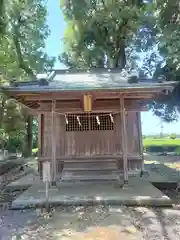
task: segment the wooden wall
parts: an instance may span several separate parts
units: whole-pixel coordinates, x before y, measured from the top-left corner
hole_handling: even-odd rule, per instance
[[[120,113],[114,115],[114,130],[98,131],[77,131],[79,132],[66,131],[66,125],[65,116],[59,113],[56,113],[55,123],[56,127],[56,136],[53,136],[56,140],[56,155],[57,159],[76,156],[84,157],[103,156],[118,156],[122,155],[121,122]],[[138,122],[139,120],[137,112],[127,112],[126,119],[127,134],[128,156],[128,169],[140,169],[142,160],[141,155],[141,148],[139,138],[139,124]],[[51,112],[45,112],[43,116],[41,123],[42,138],[41,145],[41,156],[50,158],[51,160],[52,156],[52,119]],[[123,168],[123,162],[121,156],[120,164],[120,168],[124,169]],[[98,105],[99,111],[102,106]]]
[[[108,154],[118,155],[122,153],[121,144],[121,131],[120,114],[115,115],[114,120],[114,130],[98,131],[92,131],[66,132],[66,126],[65,117],[61,115],[56,114],[56,136],[54,136],[56,139],[56,154],[58,157],[63,156],[71,156],[76,155],[80,156],[103,155],[110,155]],[[138,128],[137,116],[136,112],[128,112],[126,118],[126,122],[128,137],[128,153],[131,155],[140,153],[139,139]],[[47,113],[44,115],[43,128],[43,137],[42,156],[46,156],[51,157],[51,134],[52,124],[51,113]]]

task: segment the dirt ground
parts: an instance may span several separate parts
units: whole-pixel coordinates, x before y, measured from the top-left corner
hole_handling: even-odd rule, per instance
[[[42,240],[79,240],[83,239],[90,240],[152,240],[176,240],[180,239],[180,210],[178,210],[178,204],[180,204],[180,193],[173,191],[173,198],[176,199],[176,208],[150,208],[140,207],[110,206],[86,207],[58,208],[54,209],[48,214],[43,210],[31,210],[17,211],[5,210],[0,213],[0,240],[16,240],[20,239],[25,240]],[[151,164],[154,160],[158,161],[159,167],[163,164],[170,168],[176,169],[178,175],[179,173],[179,157],[161,157],[149,156],[148,160]]]
[[[0,221],[0,240],[16,240],[18,239],[31,240],[35,239],[40,240],[78,240],[84,239],[91,240],[121,240],[119,239],[128,240],[166,240],[176,240],[180,239],[180,211],[173,209],[166,209],[154,208],[150,209],[142,207],[130,208],[119,206],[114,207],[110,206],[105,207],[101,206],[95,207],[80,207],[63,209],[59,208],[54,209],[49,215],[39,210],[33,211],[34,210],[14,211],[6,211],[1,214]]]

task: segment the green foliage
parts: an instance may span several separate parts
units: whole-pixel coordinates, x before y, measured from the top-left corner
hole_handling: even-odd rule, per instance
[[[176,150],[176,155],[179,156],[180,156],[180,147],[177,147]]]
[[[96,1],[92,0],[88,1],[84,0],[80,1],[76,0],[74,1],[61,1],[61,8],[64,14],[65,19],[67,23],[67,27],[64,39],[65,47],[65,51],[61,54],[60,59],[65,65],[71,68],[96,67],[115,67],[124,68],[128,66],[131,68],[134,63],[136,58],[134,49],[135,49],[134,43],[138,48],[141,41],[137,42],[137,35],[140,36],[138,31],[142,25],[148,24],[151,20],[150,11],[152,7],[151,3],[145,3],[141,0],[133,1],[129,1],[121,0],[123,1],[114,0]],[[139,37],[139,40],[142,39],[142,43],[147,42],[146,38]]]
[[[180,139],[171,139],[167,138],[154,139],[147,138],[143,140],[143,143],[145,152],[176,152],[177,150],[180,146]]]
[[[4,34],[6,26],[5,18],[4,5],[5,0],[0,0],[0,37],[3,33]]]
[[[67,26],[64,39],[65,50],[59,57],[60,61],[70,68],[114,67],[131,69],[134,68],[140,68],[140,76],[152,76],[157,79],[163,76],[165,80],[169,81],[171,80],[180,81],[180,54],[180,21],[179,14],[180,6],[178,0],[170,1],[159,0],[155,1],[150,1],[101,0],[96,1],[92,0],[88,1],[84,0],[80,1],[76,0],[72,1],[61,0],[61,6]],[[149,103],[150,108],[158,117],[167,122],[177,120],[180,109],[179,103],[180,101],[180,85],[174,92]],[[138,59],[138,52],[145,52],[144,61],[141,67],[138,67],[137,61]]]
[[[46,24],[46,20],[47,12],[45,4],[43,0],[26,0],[22,1],[18,0],[12,0],[10,5],[10,3],[6,1],[4,3],[6,11],[7,25],[7,29],[6,34],[1,37],[0,42],[0,60],[2,59],[0,66],[0,71],[4,73],[4,78],[8,79],[9,77],[17,78],[17,80],[26,78],[34,78],[37,76],[34,74],[50,69],[53,65],[54,59],[49,58],[43,50],[45,46],[45,40],[49,34],[49,30]]]
[[[144,146],[155,145],[155,146],[170,145],[180,145],[180,138],[173,139],[165,138],[155,138],[157,139],[151,138],[147,138],[143,140],[143,142]]]
[[[180,27],[179,22],[180,24],[179,13],[180,9],[179,0],[169,1],[158,0],[157,3],[157,23],[159,27],[161,30],[161,36],[160,34],[158,38],[159,44],[159,50],[161,55],[165,57],[167,63],[171,63],[171,64],[176,66],[176,70],[180,68],[180,63],[179,65],[180,59],[179,54],[180,46],[179,42],[180,36]]]
[[[4,1],[0,0],[0,13],[2,13],[2,9],[1,6],[3,6],[3,15],[0,15],[0,84],[4,83],[9,84],[10,81],[19,81],[36,79],[36,73],[43,73],[52,68],[55,59],[48,57],[44,50],[45,46],[45,41],[50,32],[46,23],[47,12],[46,5],[46,1],[42,0],[20,0]],[[18,104],[12,100],[8,100],[6,96],[1,92],[0,99],[0,139],[2,147],[6,147],[11,151],[15,151],[11,146],[22,150],[25,146],[31,148],[32,136],[32,118],[28,117],[29,113]],[[2,20],[5,21],[5,28],[1,32],[1,26]],[[37,143],[37,133],[35,139]],[[37,128],[35,128],[37,132]]]
[[[172,139],[176,139],[176,135],[177,134],[173,133],[171,134],[170,134],[169,138]]]
[[[180,80],[179,75],[180,77],[180,58],[179,54],[180,48],[180,20],[179,16],[180,6],[178,0],[170,1],[159,0],[155,2],[155,7],[156,11],[154,13],[156,20],[156,25],[158,30],[158,34],[156,36],[156,40],[154,43],[156,46],[156,51],[157,52],[153,51],[153,57],[147,61],[151,63],[147,66],[152,70],[152,66],[156,66],[153,69],[155,68],[154,79],[159,77],[163,78],[168,81],[175,81],[179,82]],[[170,122],[178,119],[178,113],[180,110],[179,99],[180,101],[180,86],[178,86],[173,93],[154,102],[150,106],[151,108],[156,115],[165,121]],[[157,59],[157,55],[161,55],[161,58]]]

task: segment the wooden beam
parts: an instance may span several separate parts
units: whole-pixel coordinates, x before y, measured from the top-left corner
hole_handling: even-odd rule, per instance
[[[123,155],[123,153],[121,152],[117,155],[94,155],[90,156],[80,155],[64,156],[58,156],[56,157],[57,161],[74,161],[83,160],[81,161],[98,160],[105,160],[103,159],[112,160],[117,160],[122,159]],[[142,157],[138,154],[128,154],[127,156],[129,161],[138,160],[142,159]],[[51,161],[51,157],[42,157],[41,156],[40,161]]]
[[[127,149],[127,139],[126,122],[126,112],[124,104],[124,98],[122,95],[120,98],[120,108],[121,114],[120,112],[121,119],[121,123],[120,121],[121,127],[121,138],[120,140],[122,144],[123,163],[124,177],[124,183],[127,184],[128,182],[128,159],[127,154],[128,156]]]
[[[67,109],[56,109],[56,113],[60,115],[65,115],[67,113],[78,114],[82,114],[82,110],[81,109],[77,110],[79,109],[65,108]],[[119,108],[110,108],[112,109],[108,108],[104,107],[104,108],[98,110],[94,110],[91,112],[96,113],[100,113],[98,112],[105,113],[119,113]],[[148,108],[146,107],[140,107],[142,108],[127,109],[127,112],[135,112],[139,111],[143,112],[148,111]],[[40,109],[40,108],[36,110],[41,113],[51,112],[51,110],[49,109]]]
[[[56,167],[56,112],[55,114],[56,108],[56,102],[54,99],[52,102],[52,113],[51,111],[52,117],[52,123],[51,134],[52,150],[52,183],[56,184],[56,176],[57,172]]]
[[[133,94],[127,94],[125,98],[128,99],[149,99],[153,98],[155,94],[147,93],[145,94],[135,93]],[[43,96],[43,95],[38,97],[34,96],[29,97],[29,96],[24,95],[24,100],[27,101],[52,101],[53,97],[51,96]],[[61,94],[59,94],[56,99],[57,100],[64,101],[68,100],[73,101],[82,99],[81,98],[81,96],[73,97],[73,93],[72,95],[68,94],[64,96],[61,96]],[[106,93],[102,94],[105,96],[99,95],[98,94],[94,97],[97,99],[117,99],[117,95],[119,99],[120,94],[115,94],[114,95],[110,93],[104,94]]]
[[[98,111],[103,112],[101,111],[119,112],[119,98],[117,99],[118,98],[114,99],[96,99],[96,101],[94,101],[94,105],[92,109],[93,112]],[[63,113],[68,112],[82,112],[82,105],[80,101],[79,100],[73,101],[58,101],[57,99],[56,104],[56,111],[59,112]],[[126,99],[124,100],[124,104],[125,106],[127,111],[132,111],[132,110],[136,112],[139,111],[143,111],[147,110],[147,105],[146,107],[144,103],[143,105],[143,101],[139,101],[134,99]],[[41,101],[38,110],[41,111],[51,111],[52,105],[53,104],[49,101]]]
[[[139,139],[139,148],[140,152],[139,150],[141,157],[142,155],[141,170],[142,171],[144,172],[144,160],[143,149],[142,134],[142,126],[141,119],[141,115],[140,111],[138,112],[137,113],[138,127],[138,133],[139,137],[138,135]]]
[[[23,97],[25,101],[38,101],[42,100],[46,101],[47,100],[52,101],[52,99],[61,100],[78,100],[83,98],[81,97],[85,94],[89,94],[93,95],[93,98],[96,99],[115,99],[119,98],[123,93],[125,99],[126,98],[143,98],[141,99],[148,98],[152,98],[153,96],[158,94],[159,90],[155,89],[154,89],[150,91],[146,90],[141,91],[137,89],[132,89],[134,90],[129,90],[124,93],[119,90],[102,90],[96,91],[98,90],[80,91],[64,91],[54,92],[44,93],[40,93],[37,95],[29,95],[25,93],[20,95],[18,93],[14,93],[14,97],[15,96]]]
[[[42,120],[43,116],[42,114],[38,114],[38,168],[40,176],[41,179],[42,177],[42,162],[41,164],[40,159],[42,156],[42,131],[43,127]]]
[[[42,141],[41,143],[42,137],[41,139],[42,131],[42,114],[39,114],[38,117],[38,157],[41,157],[42,155]]]

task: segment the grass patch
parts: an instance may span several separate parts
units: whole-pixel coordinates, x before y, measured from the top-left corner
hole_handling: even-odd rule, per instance
[[[180,146],[180,138],[174,139],[170,139],[162,138],[158,139],[148,138],[150,139],[146,138],[148,139],[143,139],[143,145],[146,146],[153,146],[151,145],[156,146],[173,146],[177,145],[175,146]]]
[[[143,139],[143,144],[145,153],[146,152],[175,152],[179,154],[180,152],[180,138],[175,139],[161,138],[157,139],[151,138],[146,138],[148,139]]]
[[[155,160],[144,160],[144,164],[148,164],[146,165],[151,164],[160,164],[160,162]]]
[[[180,163],[178,162],[174,162],[176,163],[165,163],[164,165],[172,169],[177,169],[175,170],[180,171]]]
[[[38,152],[38,148],[33,148],[32,151],[32,153],[37,153]]]

